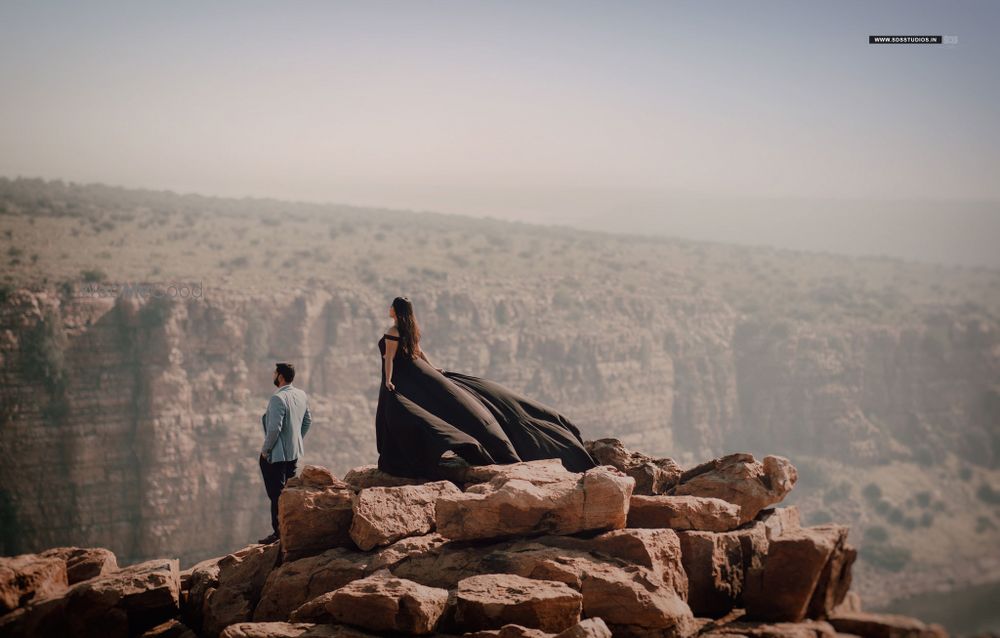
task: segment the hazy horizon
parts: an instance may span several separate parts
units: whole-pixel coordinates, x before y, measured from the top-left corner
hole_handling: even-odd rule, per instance
[[[1000,129],[995,112],[1000,90],[992,64],[1000,57],[1000,43],[991,35],[1000,24],[1000,5],[923,2],[805,4],[551,2],[546,4],[464,3],[244,3],[144,5],[106,2],[83,7],[70,3],[0,5],[0,78],[10,90],[0,102],[0,174],[238,197],[246,196],[431,211],[571,226],[854,254],[883,254],[933,262],[1000,266],[991,242],[1000,235]],[[957,45],[869,46],[868,34],[954,34]]]

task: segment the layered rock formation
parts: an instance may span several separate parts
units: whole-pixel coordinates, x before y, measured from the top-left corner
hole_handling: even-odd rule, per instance
[[[859,596],[849,590],[855,553],[843,525],[802,526],[796,507],[777,507],[798,481],[796,468],[782,456],[726,455],[679,473],[667,489],[653,481],[637,487],[632,455],[576,475],[549,461],[451,469],[449,480],[428,483],[390,476],[370,467],[353,470],[348,483],[322,468],[308,466],[281,497],[281,530],[294,544],[253,545],[179,573],[176,560],[156,561],[118,569],[103,550],[60,551],[1,559],[0,591],[10,610],[0,617],[0,636],[115,636],[235,638],[312,636],[443,635],[485,637],[769,636],[948,636],[944,629],[912,618],[863,612]],[[66,574],[82,562],[92,565],[90,577],[71,585]],[[631,506],[641,503],[643,515],[637,520]],[[673,466],[662,458],[656,466]]]

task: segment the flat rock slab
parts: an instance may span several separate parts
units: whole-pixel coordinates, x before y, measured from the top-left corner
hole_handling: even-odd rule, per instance
[[[371,638],[372,635],[349,627],[306,623],[268,622],[252,623],[248,622],[231,625],[224,630],[219,638]]]
[[[373,464],[356,467],[348,471],[343,480],[353,489],[357,491],[373,487],[394,487],[408,485],[420,485],[430,482],[426,479],[413,478],[396,476],[385,472]]]
[[[947,638],[948,634],[946,629],[938,623],[932,623],[926,624],[918,619],[901,615],[860,612],[844,612],[828,618],[828,622],[840,633],[875,638]]]
[[[691,496],[677,496],[659,495],[655,496],[633,495],[630,500],[627,524],[629,528],[666,528],[678,530],[695,530],[721,532],[733,530],[741,524],[740,513],[740,506],[718,498]]]
[[[527,578],[510,574],[487,574],[466,578],[459,582],[454,599],[454,621],[456,626],[466,631],[495,629],[511,623],[552,633],[561,632],[580,622],[583,598],[581,594],[562,582]]]
[[[634,480],[611,467],[600,466],[581,474],[569,472],[549,466],[529,467],[530,463],[520,463],[506,472],[498,473],[486,483],[474,485],[461,494],[442,496],[436,502],[436,531],[444,537],[455,540],[487,539],[544,533],[571,534],[584,531],[624,528]],[[485,466],[491,468],[504,466]]]
[[[357,547],[366,551],[379,546],[385,546],[405,537],[425,535],[435,529],[435,504],[438,498],[449,495],[462,495],[461,490],[451,481],[437,481],[418,485],[409,485],[393,487],[372,487],[363,489],[354,495],[352,500],[353,518],[349,533]]]
[[[118,568],[116,556],[112,551],[104,548],[93,548],[61,547],[47,550],[41,553],[41,557],[58,557],[66,562],[67,574],[68,581],[70,585],[97,577],[115,572]]]

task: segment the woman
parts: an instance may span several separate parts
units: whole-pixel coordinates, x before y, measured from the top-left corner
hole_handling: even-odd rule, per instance
[[[382,377],[376,414],[376,438],[380,469],[395,475],[413,477],[442,478],[438,465],[443,453],[451,451],[471,465],[499,464],[558,457],[568,470],[580,472],[598,465],[585,448],[578,429],[564,417],[552,409],[516,393],[494,382],[433,367],[420,345],[420,333],[411,302],[405,297],[396,297],[388,311],[395,324],[377,341],[382,359]]]

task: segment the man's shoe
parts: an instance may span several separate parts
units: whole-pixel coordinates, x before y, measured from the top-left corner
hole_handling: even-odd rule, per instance
[[[268,536],[264,538],[258,540],[258,543],[268,545],[278,541],[279,537],[277,533],[273,533]]]

